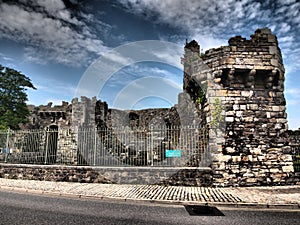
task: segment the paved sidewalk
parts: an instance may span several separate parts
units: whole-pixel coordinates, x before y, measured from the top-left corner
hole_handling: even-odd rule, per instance
[[[140,200],[158,202],[187,203],[207,203],[216,205],[255,206],[263,206],[267,207],[274,206],[284,206],[296,208],[300,208],[300,186],[287,186],[265,187],[251,187],[229,188],[217,188],[195,187],[171,186],[145,185],[129,185],[107,184],[79,183],[58,182],[23,180],[18,180],[4,179],[0,178],[0,187],[6,189],[15,189],[33,192],[49,193],[63,195],[68,195],[84,197],[104,198],[130,200]]]

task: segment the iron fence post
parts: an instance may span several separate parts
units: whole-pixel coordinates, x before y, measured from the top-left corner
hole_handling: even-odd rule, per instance
[[[71,135],[72,139],[72,143],[74,138],[74,141],[76,143],[74,147],[73,145],[72,147],[73,147],[72,153],[73,161],[72,159],[73,163],[73,164],[78,165],[78,159],[77,152],[79,148],[78,143],[79,143],[78,140],[78,125],[75,129],[74,127],[74,134],[72,129],[71,131],[72,133]],[[74,153],[75,146],[77,147],[76,148],[76,152]],[[76,161],[75,158],[75,153],[76,155]],[[76,132],[75,130],[76,128]]]
[[[47,164],[48,150],[49,135],[48,131],[49,131],[47,127],[46,132],[46,140],[45,153],[44,164]]]
[[[151,143],[150,154],[151,166],[153,166],[153,149],[154,145],[153,134],[154,131],[152,130],[154,130],[152,125],[151,128]]]
[[[9,127],[7,131],[6,142],[6,150],[5,159],[5,163],[7,163],[7,160],[9,152],[9,139],[10,129]]]
[[[93,164],[95,167],[96,163],[96,157],[97,143],[97,127],[95,127],[94,130],[94,157]]]

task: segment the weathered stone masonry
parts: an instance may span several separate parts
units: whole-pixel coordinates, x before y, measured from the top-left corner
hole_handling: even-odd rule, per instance
[[[215,139],[211,147],[213,159],[212,168],[215,175],[214,183],[222,185],[255,185],[282,184],[293,182],[293,167],[291,154],[291,148],[283,135],[287,131],[286,106],[284,95],[284,68],[281,54],[276,37],[268,28],[258,30],[252,35],[250,41],[239,36],[229,39],[229,46],[209,50],[202,55],[199,54],[199,45],[194,41],[186,44],[184,88],[193,98],[197,98],[202,83],[206,82],[207,88],[206,99],[219,99],[222,107],[225,121],[224,134],[224,142],[218,140],[218,135],[210,138]],[[214,109],[211,101],[206,100],[199,106],[199,114],[204,116],[207,123],[211,122]]]

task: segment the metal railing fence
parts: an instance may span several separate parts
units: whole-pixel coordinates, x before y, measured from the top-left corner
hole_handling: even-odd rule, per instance
[[[11,131],[13,130],[0,131],[0,150],[1,148],[0,162],[34,164],[53,164],[76,165],[111,166],[184,166],[192,167],[200,166],[202,157],[207,150],[208,140],[208,129],[196,127],[152,127],[145,129],[133,129],[129,127],[107,128],[79,128],[75,130],[67,129],[51,129]]]
[[[293,161],[294,171],[296,172],[300,172],[300,146],[295,147],[294,145],[292,148]]]

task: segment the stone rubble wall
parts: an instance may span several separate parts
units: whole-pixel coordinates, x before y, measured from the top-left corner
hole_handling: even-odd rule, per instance
[[[198,186],[212,186],[212,176],[210,168],[203,168],[199,169],[195,168],[178,168],[174,167],[172,168],[126,167],[103,167],[81,166],[71,166],[49,165],[32,165],[0,164],[0,178],[26,180],[54,181],[61,182],[99,183],[131,184],[150,184],[165,185]]]

